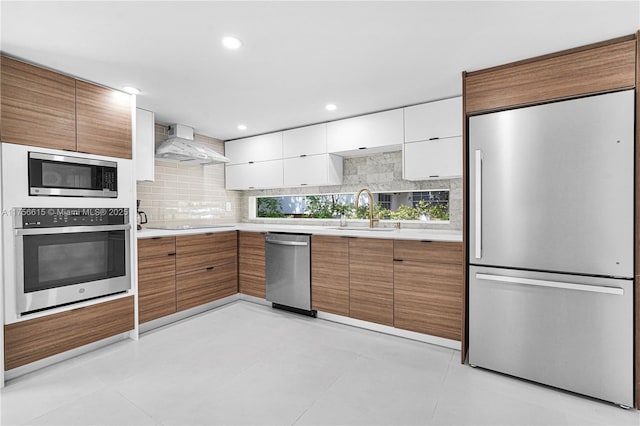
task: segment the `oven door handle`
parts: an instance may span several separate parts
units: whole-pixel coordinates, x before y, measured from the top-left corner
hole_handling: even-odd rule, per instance
[[[59,234],[89,232],[116,231],[125,230],[131,230],[131,224],[124,224],[122,225],[112,225],[90,226],[79,226],[59,227],[41,228],[19,229],[15,229],[15,236],[30,235]]]

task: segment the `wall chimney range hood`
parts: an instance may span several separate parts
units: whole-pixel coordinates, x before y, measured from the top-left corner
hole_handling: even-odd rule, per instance
[[[205,165],[231,162],[228,158],[215,151],[211,147],[195,141],[193,128],[178,124],[169,125],[168,138],[156,148],[156,158],[160,159],[180,162],[184,164]]]

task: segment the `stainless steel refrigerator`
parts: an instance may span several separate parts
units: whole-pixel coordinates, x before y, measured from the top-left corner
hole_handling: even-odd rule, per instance
[[[475,365],[627,406],[633,406],[633,304],[634,170],[634,92],[624,91],[469,117],[469,364]]]

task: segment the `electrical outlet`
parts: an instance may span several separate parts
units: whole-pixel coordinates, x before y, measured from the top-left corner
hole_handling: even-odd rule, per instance
[[[225,205],[225,209],[228,213],[229,212],[232,210],[232,206],[231,202],[226,202]]]

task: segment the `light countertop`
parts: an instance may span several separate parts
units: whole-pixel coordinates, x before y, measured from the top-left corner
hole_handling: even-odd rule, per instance
[[[137,238],[141,239],[146,238],[189,235],[224,232],[236,230],[254,232],[279,232],[351,237],[372,238],[439,241],[462,242],[462,232],[453,230],[421,229],[409,229],[377,230],[369,230],[365,227],[355,227],[351,226],[346,229],[340,229],[336,226],[319,226],[270,224],[236,223],[222,227],[173,230],[155,229],[144,228],[137,232]]]

